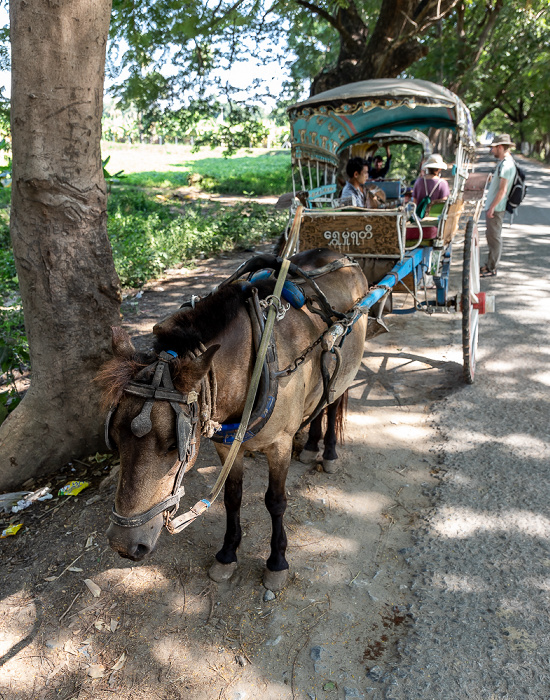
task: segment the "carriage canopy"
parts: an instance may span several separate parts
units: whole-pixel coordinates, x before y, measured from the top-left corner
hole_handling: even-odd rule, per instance
[[[296,160],[309,160],[337,166],[340,152],[352,145],[377,140],[381,132],[410,132],[414,130],[433,128],[448,128],[455,132],[457,140],[467,152],[475,149],[475,135],[469,110],[460,99],[448,89],[430,82],[416,79],[381,79],[353,83],[321,93],[294,105],[288,109],[291,126],[292,157]]]

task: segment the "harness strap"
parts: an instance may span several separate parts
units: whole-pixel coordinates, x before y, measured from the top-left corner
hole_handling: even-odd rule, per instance
[[[333,272],[339,269],[352,266],[359,267],[358,263],[354,260],[347,257],[343,257],[325,265],[325,266],[308,271],[307,274],[309,278],[316,278]]]
[[[168,508],[178,504],[184,494],[183,486],[169,497],[143,513],[133,516],[127,517],[118,515],[113,507],[110,517],[111,522],[121,527],[128,527],[128,528],[141,526]]]
[[[154,387],[147,385],[143,385],[131,382],[124,389],[125,393],[144,398],[149,398],[159,400],[177,401],[189,404],[198,400],[198,394],[193,391],[183,394],[172,389],[160,387],[155,389]]]
[[[323,393],[316,407],[310,416],[303,421],[298,430],[301,430],[310,423],[315,420],[324,408],[334,402],[334,397],[335,391],[334,387],[342,364],[341,353],[339,347],[333,347],[331,351],[324,350],[321,354],[321,371],[324,388]],[[333,353],[337,362],[332,376],[329,375],[327,364],[328,356]],[[342,336],[341,343],[345,336]]]

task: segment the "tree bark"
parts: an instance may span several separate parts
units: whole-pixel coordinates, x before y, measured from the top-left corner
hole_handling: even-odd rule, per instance
[[[99,366],[109,355],[110,327],[119,321],[120,290],[106,229],[106,190],[102,169],[100,147],[104,68],[111,6],[110,0],[11,0],[10,9],[12,56],[12,124],[13,154],[11,234],[31,354],[32,381],[25,398],[0,428],[0,490],[13,488],[30,477],[48,473],[71,459],[103,448],[98,390],[92,381]]]

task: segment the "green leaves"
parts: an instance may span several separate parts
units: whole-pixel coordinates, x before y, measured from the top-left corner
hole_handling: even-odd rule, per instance
[[[236,245],[244,246],[279,235],[283,229],[287,218],[287,213],[276,213],[262,205],[251,202],[228,206],[210,203],[189,202],[181,212],[173,210],[173,205],[159,203],[151,196],[139,191],[129,190],[123,192],[113,192],[109,201],[108,230],[117,272],[123,287],[136,287],[155,277],[159,277],[167,268],[180,265],[201,253],[208,254],[232,249]]]

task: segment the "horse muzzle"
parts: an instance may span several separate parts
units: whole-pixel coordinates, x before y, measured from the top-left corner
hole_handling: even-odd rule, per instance
[[[121,557],[129,559],[133,561],[140,561],[149,555],[152,554],[155,548],[163,526],[163,515],[159,514],[143,525],[135,527],[123,527],[111,522],[106,533],[107,538],[112,549],[118,553]]]

